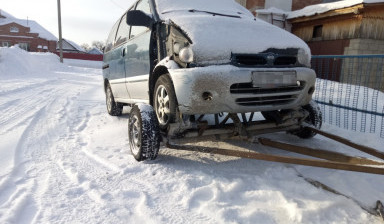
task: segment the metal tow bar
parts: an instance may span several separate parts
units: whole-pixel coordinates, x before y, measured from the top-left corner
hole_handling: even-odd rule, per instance
[[[325,168],[350,171],[384,175],[384,161],[378,161],[365,158],[349,156],[341,153],[321,149],[317,149],[289,144],[276,141],[265,138],[258,138],[258,142],[263,145],[280,149],[304,155],[320,158],[320,159],[303,158],[268,154],[251,151],[243,151],[210,147],[193,146],[189,145],[174,144],[169,141],[167,143],[167,148],[213,154],[230,156],[251,159],[261,160],[291,164]],[[306,127],[319,134],[374,156],[380,159],[384,160],[384,153],[374,149],[354,143],[346,139],[310,127]]]

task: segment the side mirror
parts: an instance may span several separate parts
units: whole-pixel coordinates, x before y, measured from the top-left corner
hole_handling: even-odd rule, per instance
[[[127,17],[126,21],[128,25],[133,26],[142,26],[146,27],[151,28],[154,22],[154,20],[148,15],[142,11],[138,10],[132,10],[127,12]]]

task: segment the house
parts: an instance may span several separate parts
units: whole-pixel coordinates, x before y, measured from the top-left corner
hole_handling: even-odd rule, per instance
[[[288,19],[292,26],[292,32],[308,43],[314,55],[347,55],[370,54],[382,54],[384,51],[384,0],[349,0],[310,6],[300,10],[290,13]]]
[[[62,38],[62,44],[63,52],[68,53],[87,53],[85,49],[84,49],[74,42],[70,40]],[[59,47],[57,44],[57,51],[59,51]]]
[[[251,11],[251,12],[255,12],[255,10],[262,9],[276,8],[285,11],[289,11],[301,9],[309,5],[317,4],[325,2],[334,1],[336,0],[246,0],[246,2],[245,7]]]
[[[361,69],[365,68],[365,74],[367,78],[364,81],[364,85],[371,88],[383,90],[384,86],[384,71],[382,66],[383,60],[375,56],[370,61],[362,60],[363,55],[384,54],[384,0],[350,0],[331,3],[309,6],[303,9],[289,13],[288,19],[292,26],[292,32],[308,43],[313,55],[357,55],[343,60],[335,58],[330,60],[318,59],[312,60],[312,65],[319,77],[328,77],[327,79],[343,82],[360,85],[361,77]]]
[[[97,48],[95,47],[93,48],[87,52],[88,54],[99,55],[103,55],[103,52]]]
[[[9,47],[18,44],[19,47],[27,51],[38,52],[53,52],[56,50],[56,46],[57,38],[51,33],[35,21],[31,20],[25,20],[16,18],[3,10],[0,9],[0,47]]]
[[[255,11],[256,13],[256,17],[278,27],[286,30],[290,32],[291,32],[291,25],[287,20],[287,18],[289,14],[289,12],[284,11],[280,9],[273,7],[266,9],[259,9]]]

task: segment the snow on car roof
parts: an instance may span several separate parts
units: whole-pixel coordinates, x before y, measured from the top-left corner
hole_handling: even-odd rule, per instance
[[[308,6],[300,10],[294,11],[289,13],[288,19],[290,19],[307,16],[312,16],[314,15],[324,13],[333,10],[345,8],[364,3],[383,3],[384,1],[384,0],[346,0],[342,1],[337,2],[320,4]]]
[[[5,17],[6,18],[0,18],[0,25],[4,25],[12,23],[16,23],[20,25],[25,27],[29,27],[31,33],[38,33],[41,38],[49,40],[56,41],[58,40],[55,36],[35,21],[31,20],[27,20],[19,19],[16,18],[10,14],[5,12],[6,11],[1,10],[1,15]]]

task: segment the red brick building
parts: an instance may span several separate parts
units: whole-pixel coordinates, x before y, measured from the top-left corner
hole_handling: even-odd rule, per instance
[[[28,51],[37,52],[52,52],[56,51],[56,47],[57,39],[53,34],[48,31],[35,21],[18,19],[9,14],[2,10],[0,10],[0,47],[9,47],[18,44],[20,48]]]
[[[270,8],[271,7],[278,8],[287,11],[291,11],[301,9],[309,5],[320,4],[320,3],[337,1],[335,0],[235,0],[252,12],[258,9]]]

